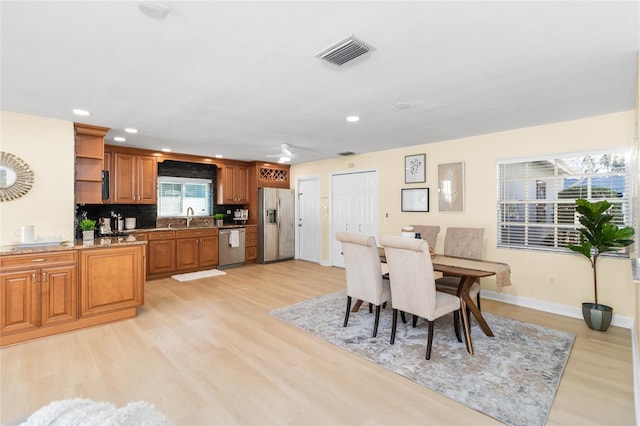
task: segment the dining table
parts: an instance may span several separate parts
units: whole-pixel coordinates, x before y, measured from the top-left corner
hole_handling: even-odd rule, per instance
[[[494,337],[493,333],[481,312],[469,294],[472,285],[477,279],[496,275],[496,288],[499,292],[504,286],[511,285],[509,264],[484,260],[479,260],[436,254],[432,254],[431,259],[434,271],[440,272],[444,275],[460,277],[458,287],[450,292],[461,299],[461,313],[465,336],[466,348],[472,356],[474,352],[470,331],[470,326],[466,308],[472,313],[482,331],[489,337]],[[384,248],[380,247],[379,254],[382,262],[386,263]]]

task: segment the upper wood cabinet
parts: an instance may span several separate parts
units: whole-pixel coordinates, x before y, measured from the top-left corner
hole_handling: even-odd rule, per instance
[[[113,184],[111,199],[111,203],[128,204],[155,204],[157,200],[157,162],[156,157],[113,152],[112,155],[112,176],[111,181]]]
[[[105,151],[103,161],[103,170],[108,171],[109,181],[109,189],[110,187],[109,196],[107,199],[102,199],[102,204],[108,204],[112,203],[113,196],[112,181],[113,183],[112,168],[112,158],[113,156],[111,152]]]
[[[249,187],[249,167],[245,165],[225,165],[218,166],[217,173],[217,184],[218,188],[217,199],[217,204],[246,204],[250,202]]]
[[[254,162],[253,164],[257,189],[263,187],[280,188],[288,189],[290,186],[290,179],[289,175],[290,165],[284,164],[265,163],[259,162]]]
[[[102,178],[104,147],[104,137],[109,130],[108,128],[88,125],[78,123],[74,123],[75,135],[75,153],[76,157],[75,170],[75,187],[76,203],[83,204],[98,204],[102,203]]]

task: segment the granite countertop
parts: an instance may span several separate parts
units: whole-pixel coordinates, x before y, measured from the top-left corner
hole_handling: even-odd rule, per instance
[[[90,249],[121,246],[146,244],[146,240],[138,240],[133,235],[122,237],[113,237],[97,238],[91,241],[84,241],[80,240],[57,242],[44,242],[40,244],[36,243],[25,245],[18,244],[11,246],[3,246],[0,252],[0,256],[23,254],[40,253],[61,251]]]
[[[133,233],[161,231],[174,231],[217,228],[218,229],[243,228],[247,226],[257,226],[254,224],[245,225],[235,224],[226,224],[220,227],[216,226],[198,225],[188,227],[182,226],[159,228],[142,228],[122,231],[126,236],[102,237],[95,238],[92,242],[85,242],[81,240],[52,242],[47,242],[28,244],[22,244],[16,243],[0,247],[0,256],[21,254],[40,253],[71,250],[79,250],[142,244],[146,244],[146,240],[137,240]]]

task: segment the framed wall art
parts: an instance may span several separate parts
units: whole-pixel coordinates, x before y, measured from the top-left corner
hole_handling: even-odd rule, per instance
[[[426,182],[426,154],[418,154],[414,155],[405,156],[405,183],[422,183]]]
[[[464,212],[464,162],[455,162],[457,163],[438,164],[438,201],[439,211],[444,212]]]
[[[413,188],[409,189],[401,189],[401,211],[406,212],[429,212],[429,188]]]

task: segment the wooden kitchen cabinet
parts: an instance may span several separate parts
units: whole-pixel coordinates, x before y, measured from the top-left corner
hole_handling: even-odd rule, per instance
[[[27,331],[32,331],[38,335],[47,335],[39,329],[74,321],[78,318],[77,285],[77,258],[75,250],[50,253],[8,256],[3,256],[0,261],[2,269],[0,276],[0,335],[4,336]]]
[[[245,225],[245,263],[255,263],[257,260],[257,248],[258,242],[257,225]]]
[[[118,204],[155,204],[157,200],[157,162],[156,157],[151,156],[128,154],[129,153],[112,152],[112,176],[111,181],[113,184],[111,202]]]
[[[206,266],[213,267],[217,266],[218,262],[218,228],[206,229],[180,230],[176,232],[176,269],[180,271],[191,270],[195,270]]]
[[[109,129],[102,127],[86,125],[78,123],[74,123],[75,135],[75,189],[76,203],[81,204],[98,204],[102,203],[102,178],[104,147],[104,137]]]
[[[142,232],[134,231],[136,232],[131,232],[127,234],[135,237],[136,240],[141,241],[148,241],[148,237],[149,233],[147,232]],[[144,248],[145,254],[145,259],[146,259],[144,263],[145,273],[145,282],[148,271],[148,267],[147,263],[149,258],[149,248],[148,244],[145,244]]]
[[[112,163],[113,153],[105,151],[103,159],[103,170],[108,171],[109,181],[108,183],[109,187],[109,197],[105,199],[101,199],[103,204],[109,204],[112,202],[113,194],[113,186]]]
[[[135,308],[144,304],[144,245],[132,245],[118,247],[85,249],[80,251],[80,283],[79,308],[81,318]]]
[[[176,271],[176,240],[174,231],[149,232],[148,249],[148,266],[147,271],[149,275],[166,274]]]
[[[248,204],[250,199],[249,188],[249,167],[245,165],[240,165],[226,164],[218,167],[217,172],[218,193],[217,194],[217,203],[221,205],[226,204]]]

